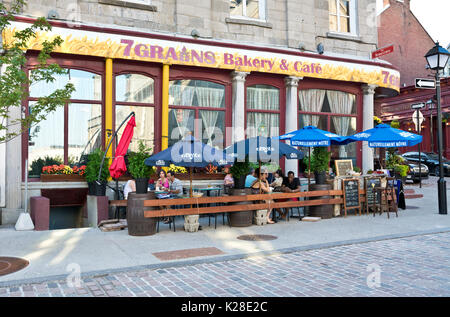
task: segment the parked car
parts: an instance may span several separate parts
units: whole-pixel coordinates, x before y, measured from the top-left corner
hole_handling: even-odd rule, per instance
[[[431,175],[439,176],[439,158],[438,154],[430,152],[422,152],[421,155],[421,160],[428,168]],[[419,152],[408,152],[401,155],[405,159],[410,162],[419,162]],[[450,176],[450,161],[444,157],[443,159],[444,171],[444,176]]]
[[[419,169],[419,164],[417,163],[407,162],[410,169],[407,176],[406,180],[411,180],[415,183],[418,183],[420,180],[420,174],[422,179],[427,179],[429,175],[429,171],[428,167],[424,164],[422,162],[421,167],[421,169]]]
[[[399,156],[401,160],[409,166],[409,172],[408,172],[406,180],[410,180],[414,182],[414,183],[418,183],[420,180],[420,175],[422,175],[421,179],[427,179],[429,175],[429,169],[423,162],[421,165],[421,169],[419,169],[419,164],[414,162],[409,161],[405,158],[399,154],[395,154]],[[388,152],[386,152],[386,160],[388,160]]]

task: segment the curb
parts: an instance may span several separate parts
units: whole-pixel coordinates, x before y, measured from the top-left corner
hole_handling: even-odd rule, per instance
[[[286,248],[275,250],[265,251],[261,251],[253,253],[245,253],[233,255],[226,255],[222,256],[172,262],[136,266],[86,272],[81,274],[81,278],[92,278],[106,276],[110,274],[134,271],[149,270],[164,269],[187,266],[237,260],[255,257],[280,255],[303,251],[307,251],[319,249],[324,249],[348,245],[359,244],[388,240],[398,239],[416,236],[428,235],[444,233],[450,233],[450,227],[429,230],[387,235],[362,239],[355,239],[295,247]],[[65,279],[70,274],[57,275],[35,278],[17,280],[0,282],[0,287],[8,287],[26,284],[34,284],[52,281],[60,281]]]

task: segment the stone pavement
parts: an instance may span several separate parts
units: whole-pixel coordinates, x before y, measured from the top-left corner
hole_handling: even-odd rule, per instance
[[[107,274],[82,279],[77,288],[69,285],[77,280],[72,279],[0,288],[0,297],[30,296],[34,297],[87,296],[149,296],[156,297],[193,296],[224,297],[281,296],[285,297],[298,296],[450,296],[450,233],[442,233],[356,244],[269,256],[259,256],[230,261],[223,261],[162,269],[149,269]]]
[[[48,280],[64,279],[74,266],[79,267],[82,277],[143,269],[158,269],[176,266],[180,267],[208,262],[226,261],[246,258],[250,255],[263,255],[302,251],[326,247],[417,235],[427,233],[450,232],[450,215],[444,216],[437,213],[436,181],[432,177],[422,189],[415,188],[416,192],[425,194],[423,198],[407,200],[407,210],[400,210],[398,219],[391,214],[391,218],[387,219],[386,215],[374,217],[370,215],[341,217],[313,222],[302,222],[295,218],[288,222],[282,221],[274,225],[233,228],[222,225],[221,216],[216,231],[213,226],[208,227],[208,218],[203,218],[203,230],[195,233],[182,232],[182,219],[178,219],[176,232],[170,231],[167,225],[162,225],[159,234],[145,237],[133,237],[128,235],[127,231],[103,232],[95,228],[90,228],[46,231],[18,232],[11,228],[0,230],[0,256],[19,257],[30,261],[29,266],[16,273],[0,276],[0,287],[18,284],[42,282]],[[188,249],[200,249],[205,250],[216,250],[215,254],[205,253],[193,258],[167,260],[157,256],[160,252],[173,251],[184,253]],[[278,238],[270,241],[244,241],[236,238],[244,234],[262,234],[274,236]]]

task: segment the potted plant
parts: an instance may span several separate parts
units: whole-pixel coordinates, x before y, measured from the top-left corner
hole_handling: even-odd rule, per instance
[[[106,184],[109,177],[109,166],[108,161],[109,160],[105,159],[102,169],[100,173],[100,177],[99,181],[97,181],[99,174],[100,167],[102,162],[103,158],[105,152],[98,148],[88,155],[88,161],[86,165],[85,173],[84,173],[86,181],[88,182],[89,192],[90,195],[105,196],[106,192]]]
[[[394,164],[394,169],[395,177],[402,180],[402,182],[405,182],[407,175],[409,171],[409,166],[407,165],[400,164],[396,164],[395,166]]]
[[[326,147],[315,147],[311,156],[311,171],[313,171],[316,182],[316,184],[326,184],[326,174],[329,168],[330,153]]]
[[[139,141],[138,152],[130,152],[128,155],[128,168],[127,168],[131,175],[135,179],[136,185],[136,194],[146,194],[148,191],[148,184],[150,176],[155,172],[152,166],[148,166],[144,163],[146,158],[150,156],[151,148],[146,148],[145,144],[141,141]]]
[[[234,188],[239,189],[244,189],[245,187],[245,181],[246,177],[248,174],[251,166],[249,162],[246,160],[243,162],[236,161],[230,169],[231,174],[233,175],[234,181]]]

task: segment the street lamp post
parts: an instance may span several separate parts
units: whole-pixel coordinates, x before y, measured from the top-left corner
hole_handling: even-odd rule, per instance
[[[443,145],[442,122],[441,101],[440,72],[445,68],[450,56],[450,52],[449,52],[438,44],[440,43],[436,41],[436,45],[425,55],[429,68],[435,71],[436,85],[437,108],[438,136],[438,141],[439,171],[438,190],[438,194],[439,214],[447,214],[446,182],[444,177],[443,160],[442,162],[443,152]]]

